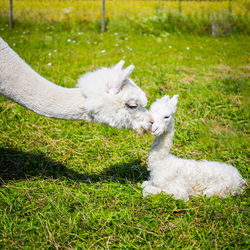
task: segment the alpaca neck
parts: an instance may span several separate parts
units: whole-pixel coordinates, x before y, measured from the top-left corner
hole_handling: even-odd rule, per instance
[[[168,130],[159,136],[156,136],[156,137],[152,145],[151,150],[149,156],[149,165],[157,159],[158,160],[165,158],[170,155],[170,150],[172,145],[174,133],[174,122],[173,120],[168,129]]]
[[[19,57],[8,45],[4,40],[0,38],[0,94],[33,111],[44,116],[70,120],[90,120],[84,109],[84,103],[85,99],[78,88],[63,88],[47,80],[38,74]]]

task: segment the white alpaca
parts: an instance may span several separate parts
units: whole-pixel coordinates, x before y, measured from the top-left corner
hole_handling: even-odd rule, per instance
[[[145,107],[147,103],[146,97],[143,91],[132,82],[128,77],[132,71],[133,65],[124,70],[121,69],[123,61],[113,68],[100,70],[87,74],[79,80],[79,88],[63,88],[47,80],[39,75],[16,54],[0,36],[0,94],[37,113],[44,116],[68,120],[84,120],[104,123],[117,128],[128,128],[137,130],[139,132],[150,128],[151,117]]]
[[[189,196],[196,196],[203,194],[209,197],[213,195],[218,195],[218,197],[223,198],[229,195],[236,195],[242,193],[245,182],[235,167],[224,163],[203,160],[199,161],[179,158],[169,153],[171,147],[174,134],[174,115],[176,111],[178,99],[178,95],[175,95],[170,99],[167,95],[152,104],[150,110],[154,120],[152,128],[152,134],[156,137],[151,148],[148,160],[148,169],[150,172],[150,179],[142,184],[144,197],[146,195],[159,193],[162,191],[167,194],[172,194],[177,199],[189,200]]]
[[[102,68],[93,72],[89,72],[80,77],[76,86],[80,88],[83,95],[86,99],[85,104],[86,114],[95,122],[108,124],[113,127],[120,128],[132,128],[138,132],[143,132],[143,130],[148,130],[151,126],[151,117],[149,113],[145,108],[147,104],[147,99],[145,93],[128,77],[134,69],[133,64],[124,69],[122,69],[125,62],[122,60],[116,65],[110,68]]]

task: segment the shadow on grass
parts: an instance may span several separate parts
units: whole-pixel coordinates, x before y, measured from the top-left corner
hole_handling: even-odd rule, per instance
[[[75,181],[80,182],[87,182],[91,183],[112,180],[122,182],[130,181],[134,183],[144,180],[148,177],[146,167],[141,164],[140,160],[136,160],[129,163],[124,163],[113,165],[105,169],[102,173],[96,174],[79,173],[69,168],[62,163],[58,161],[53,160],[47,157],[42,153],[36,154],[23,152],[12,149],[0,148],[0,185],[4,184],[10,180],[18,180],[27,179],[39,176],[45,178],[52,178],[57,179],[64,178]]]

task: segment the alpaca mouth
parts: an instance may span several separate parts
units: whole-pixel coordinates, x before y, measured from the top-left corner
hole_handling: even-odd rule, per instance
[[[151,125],[149,126],[141,126],[139,129],[139,133],[143,133],[142,134],[149,132],[147,131],[151,131],[152,127]]]
[[[157,128],[153,130],[152,131],[152,135],[155,135],[153,136],[157,135],[158,128]]]
[[[145,133],[148,131],[143,127],[141,127],[140,130],[140,132],[144,134]]]

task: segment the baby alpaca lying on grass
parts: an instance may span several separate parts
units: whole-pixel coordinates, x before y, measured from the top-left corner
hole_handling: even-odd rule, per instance
[[[172,145],[172,141],[174,134],[174,115],[176,111],[178,99],[178,95],[175,95],[170,99],[167,95],[152,104],[150,109],[154,122],[152,128],[152,134],[156,136],[150,151],[148,162],[148,169],[150,172],[150,176],[149,180],[142,183],[143,191],[143,195],[160,193],[162,191],[167,194],[172,194],[177,199],[189,200],[189,196],[196,196],[203,194],[209,197],[213,195],[218,195],[218,197],[223,198],[229,195],[236,195],[242,193],[245,182],[235,167],[224,163],[203,160],[199,161],[178,158],[169,153]]]

